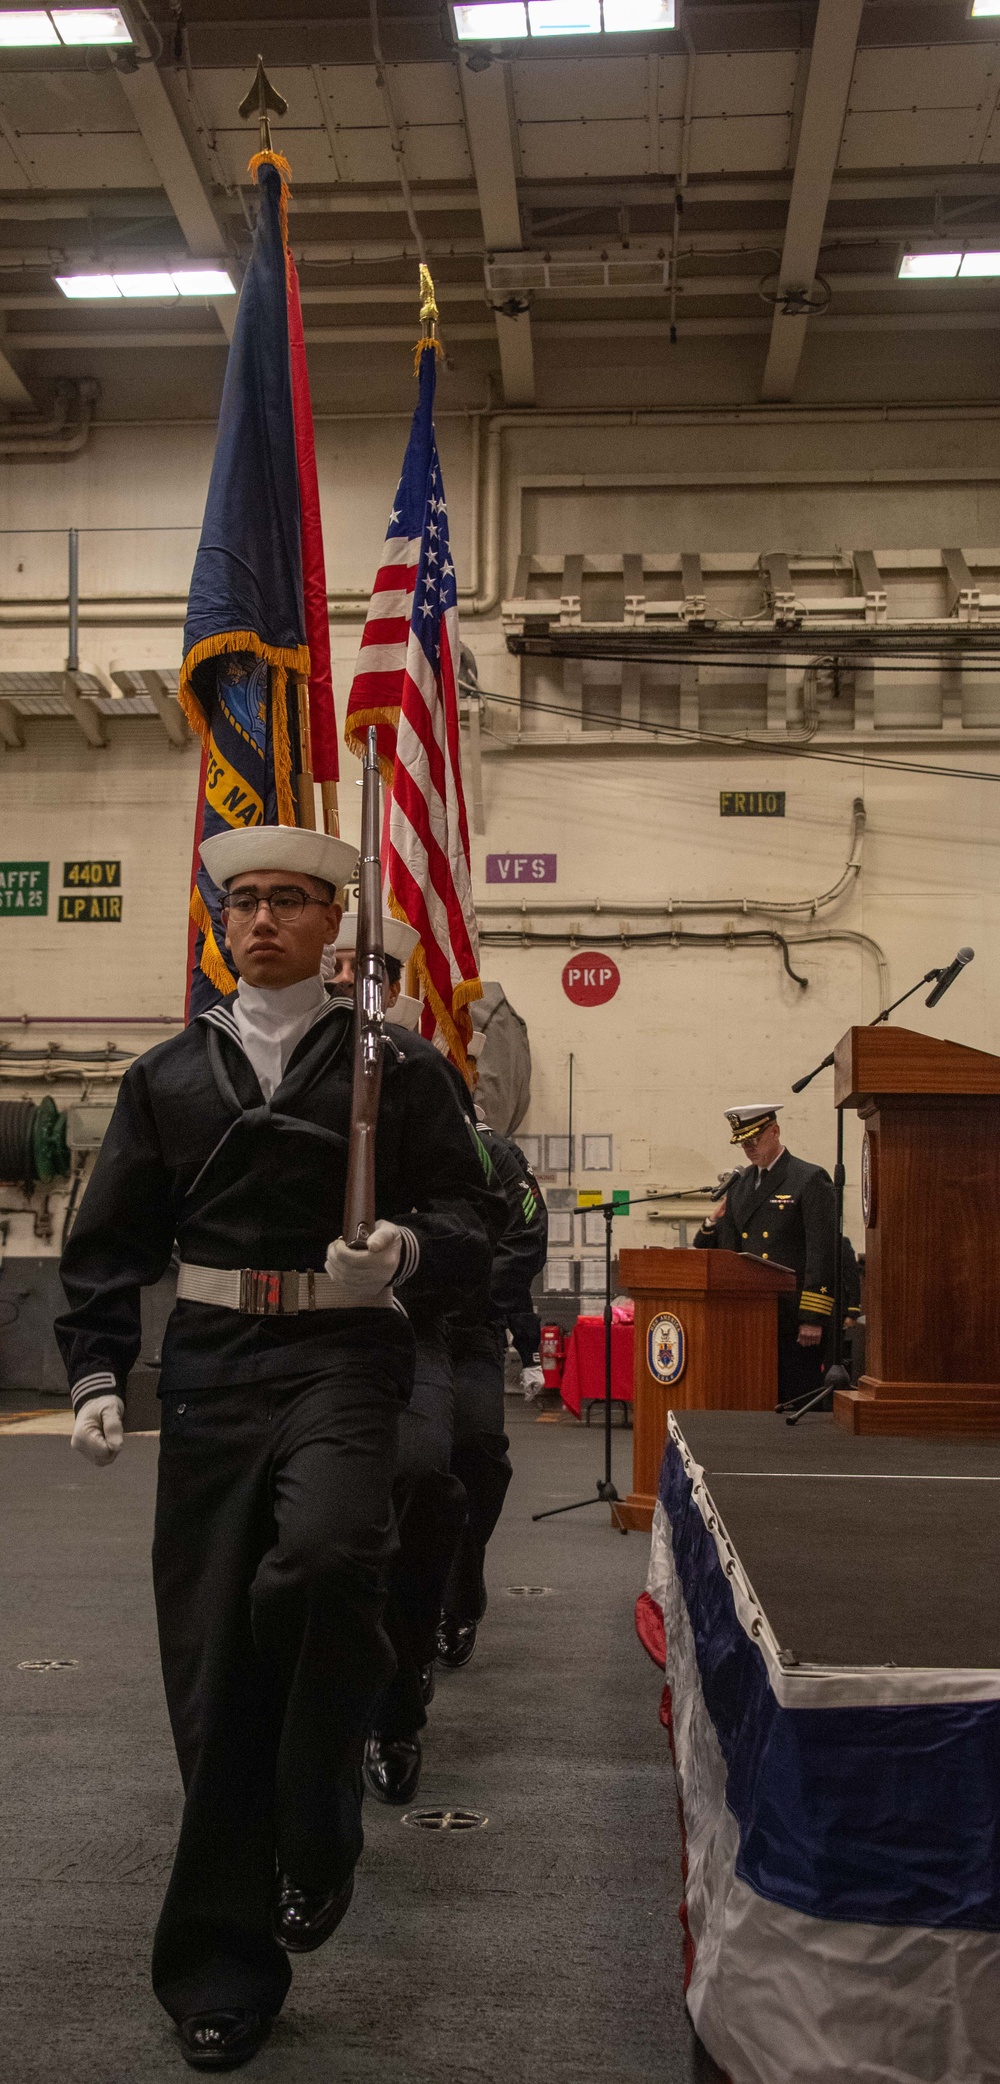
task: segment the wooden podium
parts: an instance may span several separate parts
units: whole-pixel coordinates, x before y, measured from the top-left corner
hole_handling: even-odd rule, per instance
[[[777,1399],[777,1296],[797,1286],[791,1270],[751,1256],[720,1250],[646,1248],[621,1251],[618,1282],[635,1300],[633,1487],[628,1499],[611,1508],[616,1522],[624,1528],[650,1529],[666,1435],[667,1411],[697,1408],[741,1410],[774,1409]]]
[[[888,1025],[849,1029],[835,1051],[835,1104],[857,1108],[866,1130],[862,1156],[862,1199],[866,1230],[866,1372],[854,1390],[836,1393],[836,1418],[856,1434],[1000,1434],[1000,1275],[997,1268],[997,1239],[1000,1232],[1000,1057]]]

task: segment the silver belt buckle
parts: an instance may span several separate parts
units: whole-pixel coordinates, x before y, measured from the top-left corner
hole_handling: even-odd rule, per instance
[[[240,1272],[240,1293],[239,1308],[241,1313],[257,1316],[270,1316],[298,1312],[298,1274],[245,1268]],[[291,1287],[293,1281],[295,1285],[294,1292]],[[289,1283],[287,1295],[285,1285]]]

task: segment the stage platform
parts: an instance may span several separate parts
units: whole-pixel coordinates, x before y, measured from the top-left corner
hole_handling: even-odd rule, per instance
[[[1000,2070],[1000,1730],[1000,1442],[854,1438],[822,1416],[790,1428],[768,1413],[672,1413],[654,1522],[649,1582],[636,1616],[644,1642],[666,1667],[663,1718],[670,1729],[687,1843],[688,2008],[704,2044],[736,2084],[768,2084],[787,2075],[800,2084],[996,2084]]]

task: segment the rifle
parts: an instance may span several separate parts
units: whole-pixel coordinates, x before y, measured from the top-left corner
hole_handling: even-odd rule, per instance
[[[342,1233],[350,1249],[364,1250],[375,1223],[375,1138],[382,1078],[384,1043],[383,1008],[385,973],[382,922],[382,880],[380,850],[380,786],[376,729],[369,726],[363,765],[362,830],[359,872],[359,898],[355,961],[355,1016],[352,1096],[347,1179]]]

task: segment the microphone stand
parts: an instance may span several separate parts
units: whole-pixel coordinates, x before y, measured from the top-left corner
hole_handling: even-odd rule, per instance
[[[796,1425],[801,1417],[821,1403],[836,1389],[849,1387],[849,1377],[843,1363],[843,1249],[845,1180],[843,1110],[838,1105],[836,1112],[836,1159],[834,1172],[836,1249],[834,1276],[834,1326],[833,1357],[820,1389],[786,1418],[786,1425]],[[884,1023],[896,1009],[928,983],[936,982],[943,973],[939,967],[928,972],[894,1002],[882,1011],[868,1024],[873,1026]],[[831,1051],[815,1068],[792,1084],[791,1091],[797,1094],[804,1090],[820,1072],[834,1065],[835,1053]]]
[[[613,1504],[619,1501],[619,1494],[613,1482],[612,1471],[612,1228],[615,1215],[630,1213],[632,1208],[651,1202],[681,1197],[660,1192],[634,1200],[630,1197],[628,1210],[612,1201],[590,1206],[585,1213],[601,1213],[605,1223],[605,1298],[603,1315],[604,1331],[604,1475],[597,1479],[595,1495],[573,1503],[532,1514],[532,1523],[599,1502]],[[690,1197],[711,1190],[684,1190]],[[627,1528],[621,1527],[620,1532],[627,1534]]]

